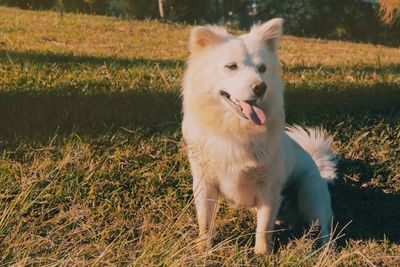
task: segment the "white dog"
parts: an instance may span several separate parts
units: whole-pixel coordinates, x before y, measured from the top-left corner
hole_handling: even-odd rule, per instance
[[[186,143],[193,176],[193,187],[203,249],[210,245],[213,233],[212,221],[217,211],[217,201],[220,196],[237,207],[246,208],[256,208],[257,218],[255,253],[260,254],[266,252],[271,244],[273,227],[283,200],[282,193],[288,186],[296,188],[294,195],[290,195],[282,208],[290,216],[296,214],[296,219],[309,223],[318,221],[324,243],[329,239],[330,227],[332,216],[331,203],[327,183],[335,178],[335,164],[330,148],[332,138],[326,138],[320,129],[304,129],[297,126],[288,128],[285,134],[285,120],[283,100],[283,87],[280,64],[277,54],[277,46],[282,33],[282,19],[273,19],[261,25],[254,26],[249,33],[238,37],[232,36],[223,28],[215,26],[196,27],[191,31],[190,44],[190,57],[184,79],[183,94],[183,135]]]

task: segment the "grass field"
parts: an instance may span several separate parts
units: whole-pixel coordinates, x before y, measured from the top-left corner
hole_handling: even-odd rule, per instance
[[[301,229],[290,229],[276,233],[276,252],[264,257],[253,256],[255,219],[251,212],[236,210],[222,204],[217,222],[216,246],[207,253],[196,252],[197,228],[192,198],[190,171],[181,141],[179,91],[187,53],[188,26],[148,21],[125,21],[107,17],[66,14],[62,17],[58,13],[25,11],[0,7],[0,265],[26,266],[83,265],[105,266],[194,265],[227,265],[332,266],[357,265],[400,266],[400,49],[372,45],[289,37],[283,39],[280,52],[285,72],[287,122],[310,126],[322,126],[335,136],[334,148],[339,160],[339,181],[331,187],[333,207],[342,234],[331,249],[313,250],[313,238]]]

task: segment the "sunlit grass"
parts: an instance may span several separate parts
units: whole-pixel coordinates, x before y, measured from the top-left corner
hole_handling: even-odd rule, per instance
[[[62,17],[56,12],[34,12],[0,7],[0,260],[3,265],[132,265],[136,266],[157,265],[243,265],[247,266],[270,265],[291,266],[400,265],[400,144],[400,50],[381,46],[289,37],[283,39],[280,50],[286,86],[287,122],[310,126],[323,126],[335,136],[334,149],[338,155],[340,180],[331,188],[334,212],[339,223],[336,233],[343,232],[328,246],[317,250],[315,236],[308,230],[292,228],[277,232],[275,252],[263,257],[253,256],[255,219],[253,214],[222,204],[217,221],[216,245],[205,254],[197,251],[197,225],[192,199],[190,171],[181,140],[180,127],[181,115],[179,93],[187,52],[188,26],[146,21],[125,21],[108,17],[67,14]]]

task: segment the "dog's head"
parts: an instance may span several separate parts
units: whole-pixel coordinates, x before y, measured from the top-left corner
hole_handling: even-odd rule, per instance
[[[222,103],[222,110],[238,116],[242,120],[246,120],[255,125],[264,125],[268,119],[266,113],[269,91],[273,90],[273,76],[281,73],[276,73],[279,63],[276,55],[277,43],[282,34],[282,19],[274,19],[262,24],[254,26],[249,33],[236,37],[230,34],[223,28],[215,26],[201,26],[193,28],[190,39],[190,48],[191,56],[189,62],[192,72],[187,78],[202,87],[201,97],[204,98],[205,91],[210,103]]]

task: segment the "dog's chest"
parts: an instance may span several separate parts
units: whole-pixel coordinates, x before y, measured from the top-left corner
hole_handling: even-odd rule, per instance
[[[209,142],[199,143],[198,148],[191,144],[191,157],[203,171],[204,178],[208,179],[210,183],[217,186],[222,196],[229,202],[235,206],[242,208],[252,208],[256,206],[256,202],[257,196],[264,191],[265,186],[268,182],[269,164],[270,160],[266,144],[261,143],[255,144],[254,143],[240,144],[229,142],[225,140],[218,140],[218,142]]]
[[[232,168],[230,172],[222,173],[218,174],[218,184],[219,190],[225,200],[237,207],[244,208],[252,208],[256,206],[257,202],[257,196],[263,192],[266,184],[268,181],[268,173],[267,169],[265,165],[260,165],[256,166],[241,166],[244,168]]]

